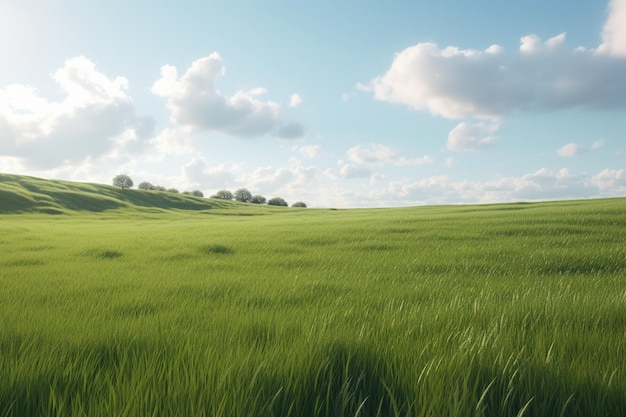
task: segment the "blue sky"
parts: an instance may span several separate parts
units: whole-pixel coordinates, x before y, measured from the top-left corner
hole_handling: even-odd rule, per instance
[[[115,174],[128,173],[136,184],[142,181],[183,190],[202,190],[207,196],[221,189],[247,188],[254,194],[303,201],[312,207],[368,207],[568,199],[626,195],[626,24],[626,0],[599,2],[554,0],[515,3],[492,0],[423,2],[327,1],[299,3],[288,1],[152,1],[4,0],[0,6],[0,172],[110,184]]]

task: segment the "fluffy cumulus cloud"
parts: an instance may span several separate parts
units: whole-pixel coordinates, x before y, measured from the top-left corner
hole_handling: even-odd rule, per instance
[[[626,25],[623,23],[626,22],[626,0],[611,0],[609,4],[609,16],[603,28],[602,36],[603,42],[599,48],[598,47],[599,52],[613,55],[626,57]]]
[[[358,145],[352,148],[347,151],[348,158],[354,163],[368,165],[394,165],[398,166],[421,165],[431,163],[434,159],[427,155],[416,158],[409,158],[399,155],[389,147],[381,144],[372,144],[368,145]]]
[[[565,45],[565,35],[561,34],[544,42],[534,35],[522,37],[519,52],[507,53],[500,47],[492,46],[484,50],[465,50],[454,47],[441,48],[433,43],[421,43],[401,51],[395,58],[387,73],[374,79],[367,88],[373,91],[376,99],[405,105],[450,119],[472,117],[495,120],[519,111],[541,111],[573,107],[600,108],[621,108],[626,106],[626,58],[612,54],[601,54],[593,50],[569,50]]]
[[[63,165],[80,163],[88,158],[97,158],[113,151],[119,155],[127,151],[138,151],[143,141],[152,135],[154,127],[154,119],[136,117],[131,97],[127,94],[128,82],[124,77],[110,78],[97,70],[93,62],[82,56],[67,60],[64,65],[51,76],[66,96],[60,101],[50,101],[43,97],[32,87],[16,84],[0,89],[0,155],[14,158],[22,167],[30,169],[49,169]]]
[[[450,132],[448,136],[447,148],[454,151],[477,150],[487,147],[494,143],[496,139],[494,135],[499,130],[499,124],[495,123],[473,123],[461,122],[454,128]]]
[[[207,130],[231,136],[248,137],[270,134],[286,139],[293,139],[303,136],[303,127],[297,123],[286,123],[281,118],[279,105],[273,101],[262,101],[259,97],[266,93],[266,89],[258,88],[247,91],[240,91],[229,96],[222,93],[216,86],[217,79],[225,74],[224,61],[218,53],[213,53],[208,56],[197,60],[180,76],[176,68],[168,65],[161,68],[161,78],[154,83],[151,90],[154,94],[166,98],[171,117],[171,125],[188,131]]]
[[[612,170],[606,169],[592,177],[592,182],[601,192],[605,196],[622,196],[626,194],[626,169]]]
[[[368,85],[359,87],[373,92],[376,99],[404,105],[450,119],[458,119],[470,117],[495,120],[519,111],[542,111],[575,107],[594,108],[626,108],[626,39],[626,0],[612,0],[609,5],[609,15],[602,34],[603,42],[597,49],[569,48],[566,44],[566,37],[563,33],[544,41],[534,34],[522,37],[518,51],[505,51],[500,45],[493,45],[483,50],[463,49],[454,46],[440,47],[434,43],[421,43],[407,48],[397,54],[387,72],[371,81]]]

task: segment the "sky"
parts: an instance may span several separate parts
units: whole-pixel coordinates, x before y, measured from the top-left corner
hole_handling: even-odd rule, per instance
[[[469,204],[626,196],[626,23],[626,1],[538,0],[507,2],[496,0],[387,1],[361,0],[298,2],[283,0],[150,1],[4,0],[0,3],[0,172],[110,185],[117,174],[127,174],[138,184],[144,181],[182,191],[201,190],[207,197],[222,189],[246,189],[269,198],[279,196],[291,204],[301,200],[311,207],[393,207],[440,204]]]

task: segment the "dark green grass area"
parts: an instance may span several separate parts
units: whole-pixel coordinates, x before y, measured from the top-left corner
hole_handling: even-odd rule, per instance
[[[61,216],[33,213],[0,215],[0,417],[12,416],[623,416],[626,411],[626,199],[610,199],[546,203],[363,210],[294,210],[234,204],[202,210],[145,210],[138,206],[101,211],[72,210],[60,205]]]

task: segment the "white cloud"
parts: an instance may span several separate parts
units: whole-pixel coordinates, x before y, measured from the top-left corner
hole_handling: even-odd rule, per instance
[[[224,61],[217,52],[208,56],[197,60],[179,77],[175,67],[165,65],[161,70],[161,78],[154,83],[151,90],[154,94],[167,98],[167,106],[171,113],[170,122],[172,126],[186,129],[187,131],[207,130],[231,136],[247,137],[272,134],[281,138],[292,139],[303,135],[303,127],[296,123],[284,123],[280,115],[280,105],[271,101],[262,101],[256,98],[266,93],[265,88],[257,88],[247,91],[240,91],[230,96],[224,95],[216,87],[216,80],[225,73]]]
[[[300,95],[296,93],[292,95],[291,94],[290,99],[289,106],[292,107],[297,107],[302,103],[302,99]]]
[[[192,141],[189,136],[189,133],[181,129],[173,128],[166,128],[149,141],[150,143],[159,154],[156,158],[160,158],[165,155],[178,154],[183,154],[192,152],[194,148]]]
[[[596,175],[592,177],[592,182],[597,188],[603,192],[608,191],[610,195],[619,195],[623,196],[626,195],[626,170],[622,169],[616,170],[605,169]]]
[[[370,169],[366,167],[360,166],[356,166],[351,164],[347,164],[340,162],[341,167],[338,172],[333,169],[328,169],[324,172],[327,177],[333,180],[342,179],[349,179],[366,178],[370,177],[374,175]]]
[[[268,191],[273,191],[281,189],[284,186],[295,179],[296,175],[293,171],[285,167],[275,168],[269,166],[267,167],[261,167],[254,170],[251,174],[244,177],[243,181],[252,189],[256,189]]]
[[[384,174],[379,173],[375,173],[371,175],[370,180],[370,184],[372,185],[378,182],[384,181],[386,177]]]
[[[352,92],[348,93],[342,93],[341,98],[343,101],[347,102],[351,100],[352,98],[356,97],[356,93],[355,92]],[[361,84],[359,83],[356,88],[362,90],[367,90],[367,87],[365,87]]]
[[[123,143],[130,144],[129,137],[135,137],[139,142],[151,136],[154,126],[149,119],[136,117],[131,97],[127,94],[128,82],[124,77],[110,78],[96,70],[94,63],[81,56],[66,61],[64,66],[53,73],[52,78],[65,94],[63,101],[52,102],[38,95],[33,87],[16,84],[0,89],[0,155],[17,158],[22,166],[33,169],[49,169],[62,165],[78,163],[86,158],[96,158],[106,154]]]
[[[319,145],[305,145],[307,146],[302,146],[296,149],[300,152],[300,153],[310,158],[314,158],[318,156],[320,154],[321,150],[321,146]]]
[[[495,120],[519,111],[542,111],[575,107],[595,108],[626,108],[626,59],[607,54],[599,54],[592,50],[568,50],[565,45],[565,34],[561,34],[543,42],[535,35],[523,36],[518,53],[507,53],[499,46],[493,45],[485,50],[462,49],[451,46],[443,49],[433,43],[421,43],[407,48],[396,55],[391,66],[385,74],[375,78],[366,86],[356,87],[372,91],[377,100],[400,104],[450,119],[459,119],[468,117]]]
[[[57,70],[53,75],[54,80],[62,87],[67,94],[65,102],[71,104],[76,107],[91,104],[107,104],[113,101],[129,101],[130,99],[125,92],[128,88],[128,82],[126,78],[122,77],[117,77],[114,79],[110,79],[105,75],[97,71],[93,62],[83,56],[80,56],[66,61],[65,66]]]
[[[520,41],[521,44],[519,49],[522,54],[535,54],[548,51],[553,50],[563,45],[566,37],[565,33],[561,33],[545,42],[544,44],[539,37],[533,34],[522,37]]]
[[[597,150],[601,149],[604,145],[604,140],[598,140],[594,142],[589,146],[586,146],[581,144],[569,143],[561,147],[557,150],[557,154],[562,157],[568,158],[580,155],[589,151]]]
[[[236,181],[236,177],[237,167],[227,167],[223,164],[213,166],[209,166],[203,158],[195,158],[181,168],[183,182],[187,184],[188,188],[199,187],[204,190],[228,188],[234,185]]]
[[[593,144],[589,147],[593,150],[597,150],[603,148],[604,144],[604,140],[603,139],[599,139],[592,143]]]
[[[447,149],[454,151],[477,150],[482,149],[491,145],[496,141],[495,134],[499,129],[499,124],[495,123],[490,124],[484,123],[473,123],[461,122],[449,132],[447,144]]]
[[[557,150],[558,155],[562,157],[572,157],[578,155],[584,151],[584,147],[581,145],[573,143],[569,143],[561,147]]]
[[[387,146],[380,144],[371,144],[367,146],[360,145],[350,148],[347,152],[349,159],[354,162],[359,164],[376,165],[384,165],[389,164],[398,166],[419,165],[430,163],[433,161],[433,158],[427,155],[417,158],[405,158],[407,157],[397,155],[397,153]]]
[[[609,3],[609,14],[606,22],[603,28],[602,34],[603,44],[597,49],[601,53],[606,53],[617,56],[626,56],[626,26],[624,22],[626,22],[626,0],[611,0]]]
[[[543,168],[531,174],[524,175],[518,178],[504,178],[501,180],[487,184],[487,189],[507,191],[511,194],[511,200],[524,199],[534,200],[541,199],[553,199],[574,198],[584,193],[588,186],[585,182],[585,176],[573,175],[566,168],[555,172],[549,169]]]

